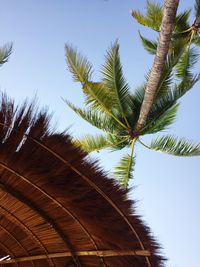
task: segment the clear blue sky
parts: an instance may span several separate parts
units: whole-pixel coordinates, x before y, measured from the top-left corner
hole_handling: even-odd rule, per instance
[[[64,104],[60,97],[66,98],[75,104],[81,106],[83,98],[79,85],[73,82],[70,74],[66,68],[64,53],[64,44],[69,43],[75,45],[90,59],[97,71],[95,76],[98,78],[100,67],[104,60],[104,54],[112,42],[119,38],[121,57],[125,75],[133,89],[138,85],[142,83],[144,75],[151,66],[153,58],[146,53],[140,43],[138,36],[138,30],[147,35],[152,37],[152,32],[138,25],[131,17],[128,12],[129,8],[144,10],[146,0],[135,1],[131,0],[41,0],[0,0],[1,11],[0,22],[1,27],[0,46],[9,41],[13,41],[13,53],[8,64],[0,69],[0,89],[6,92],[18,102],[27,97],[30,99],[37,93],[41,107],[47,105],[50,111],[54,111],[54,119],[57,123],[57,127],[61,130],[71,125],[70,132],[75,135],[96,131],[83,121],[68,108]],[[200,158],[179,158],[145,150],[138,146],[134,185],[136,186],[130,196],[138,200],[138,213],[142,215],[163,247],[163,253],[169,260],[166,266],[171,267],[199,267],[200,213],[199,198],[200,178],[199,180]],[[188,138],[195,141],[200,141],[199,106],[200,93],[199,89],[200,83],[182,99],[177,121],[169,131],[175,135]],[[99,158],[106,170],[110,170],[122,153],[115,154],[105,152],[94,156]],[[180,5],[181,10],[193,6],[194,1],[181,0]]]

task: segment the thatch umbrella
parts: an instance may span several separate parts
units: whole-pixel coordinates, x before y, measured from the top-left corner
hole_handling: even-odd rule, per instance
[[[49,118],[46,112],[35,112],[34,105],[25,104],[21,107],[15,107],[14,103],[3,94],[0,105],[0,266],[6,265],[23,267],[70,266],[78,267],[82,266],[91,267],[109,266],[118,267],[152,267],[163,266],[163,260],[158,253],[158,246],[150,234],[149,230],[136,214],[133,201],[127,200],[127,192],[121,189],[99,169],[96,163],[87,161],[85,152],[79,150],[72,145],[69,136],[65,133],[56,133],[49,128]]]

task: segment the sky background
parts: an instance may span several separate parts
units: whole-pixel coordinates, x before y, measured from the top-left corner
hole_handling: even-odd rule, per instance
[[[93,64],[96,71],[94,77],[98,79],[100,77],[99,72],[104,61],[106,51],[116,39],[119,39],[121,59],[125,76],[133,90],[144,81],[144,76],[151,67],[153,59],[143,48],[138,37],[138,30],[146,36],[153,38],[154,34],[150,29],[146,29],[135,22],[128,12],[129,8],[144,10],[146,4],[145,0],[136,1],[131,0],[35,0],[0,0],[0,45],[13,41],[13,52],[8,63],[0,69],[0,89],[16,99],[17,103],[22,101],[27,97],[31,99],[37,94],[40,106],[47,106],[54,114],[53,121],[57,123],[57,127],[60,131],[70,126],[70,133],[77,137],[85,133],[96,133],[97,131],[71,111],[64,103],[61,98],[66,98],[78,106],[83,107],[83,98],[80,85],[74,82],[66,66],[64,47],[65,43],[72,44],[85,54]],[[135,179],[131,184],[134,188],[129,196],[137,201],[137,209],[151,228],[153,233],[163,248],[163,254],[170,260],[166,263],[166,267],[199,267],[200,214],[199,195],[200,181],[199,176],[200,158],[178,158],[150,151],[136,146],[137,161],[134,175]],[[187,95],[182,98],[177,120],[168,132],[181,137],[185,137],[194,141],[200,141],[199,109],[200,88],[200,82]],[[99,158],[101,166],[110,172],[123,152],[113,153],[106,151],[102,153],[92,155],[92,157]],[[193,7],[194,1],[181,0],[179,10]],[[143,140],[147,142],[152,139],[150,136]],[[200,70],[200,66],[198,62],[196,71]]]

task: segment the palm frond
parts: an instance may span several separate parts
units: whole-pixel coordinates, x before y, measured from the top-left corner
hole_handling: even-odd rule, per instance
[[[125,80],[124,76],[123,75],[122,68],[119,55],[119,46],[117,42],[116,42],[107,53],[106,57],[106,61],[102,69],[103,78],[103,82],[107,87],[110,91],[115,102],[119,109],[120,113],[124,119],[125,122],[127,126],[129,126],[126,117],[127,112],[130,112],[131,106],[130,96],[129,91],[129,87]]]
[[[85,151],[89,153],[94,151],[99,152],[99,150],[105,149],[107,148],[111,150],[112,151],[114,151],[122,149],[128,144],[128,136],[124,136],[122,137],[107,133],[107,136],[101,135],[92,135],[88,134],[84,136],[81,138],[74,138],[72,141],[75,146],[79,147]]]
[[[133,178],[133,174],[135,163],[135,157],[132,156],[134,155],[128,154],[127,154],[123,156],[115,168],[114,175],[119,182],[123,187],[127,188],[128,184],[131,178],[132,180]]]
[[[169,91],[164,95],[160,98],[156,100],[154,104],[152,105],[146,125],[141,133],[144,134],[151,133],[166,129],[170,124],[172,124],[176,116],[177,110],[178,108],[177,101],[195,85],[200,79],[200,75],[195,75],[189,79],[181,81],[181,82],[174,87],[174,89]],[[161,128],[159,127],[164,126]]]
[[[178,84],[175,87],[173,91],[173,99],[176,100],[180,99],[183,95],[189,91],[200,79],[200,74],[195,74],[197,75],[194,75],[188,78],[184,79]]]
[[[99,150],[107,148],[109,145],[109,143],[106,137],[102,135],[94,135],[96,136],[91,135],[87,134],[89,135],[86,135],[81,138],[74,138],[72,141],[72,142],[75,146],[79,147],[85,151],[89,153],[92,152],[96,151],[98,152]]]
[[[169,92],[171,89],[172,84],[173,80],[174,68],[179,61],[182,55],[185,48],[185,45],[182,40],[178,40],[174,42],[173,41],[173,46],[171,48],[167,57],[162,75],[157,88],[157,93],[155,99],[155,100],[159,99]],[[147,84],[149,77],[149,76],[150,71],[146,76],[146,81],[145,85]]]
[[[191,35],[193,31],[191,31],[191,27],[190,26],[187,30],[189,31],[178,32],[174,32],[172,36],[172,40],[174,41],[178,40],[182,40],[182,42],[186,45],[187,45],[191,42],[193,43],[195,39],[196,38],[191,38]]]
[[[140,11],[136,10],[131,10],[131,15],[132,15],[134,19],[136,19],[138,23],[144,26],[146,26],[150,27],[154,29],[151,24],[150,24],[148,19],[147,19],[145,15],[143,15]]]
[[[88,82],[83,86],[83,90],[85,94],[86,98],[85,103],[91,107],[89,108],[92,108],[96,110],[98,110],[109,113],[113,113],[113,109],[114,110],[117,108],[114,101],[112,92],[109,91],[103,83],[100,83]]]
[[[70,72],[72,73],[74,80],[74,81],[79,82],[83,84],[86,82],[91,79],[92,71],[92,66],[87,59],[80,54],[76,49],[69,45],[65,45],[66,57],[67,64]]]
[[[193,47],[194,48],[185,48],[185,50],[182,55],[179,61],[176,66],[176,73],[177,77],[184,79],[186,79],[191,78],[193,74],[192,73],[192,69],[197,62],[199,57],[199,54],[197,50]]]
[[[155,98],[156,100],[160,98],[164,95],[169,91],[170,91],[172,82],[173,80],[173,67],[167,60],[160,80],[157,88],[157,92]]]
[[[139,11],[133,10],[132,9],[131,14],[137,21],[137,22],[145,26],[147,26],[151,28],[156,31],[159,31],[162,19],[163,13],[163,7],[159,4],[156,3],[152,1],[147,1],[147,6],[146,8],[147,10],[145,15],[143,14]]]
[[[164,95],[168,93],[167,92],[171,90],[171,86],[173,81],[173,70],[175,64],[177,64],[173,61],[171,61],[169,56],[168,56],[166,61],[162,75],[157,87],[157,92],[155,96],[155,100],[159,99],[160,98]],[[146,79],[145,84],[145,86],[148,82],[150,75],[150,70],[145,76]]]
[[[149,144],[149,148],[154,150],[159,151],[177,156],[200,156],[200,144],[194,144],[182,138],[183,139],[179,139],[173,136],[169,135],[161,137],[160,137],[152,141],[150,145]]]
[[[4,45],[4,46],[0,48],[0,66],[2,66],[4,64],[8,61],[10,54],[11,56],[12,50],[12,44],[8,44]]]
[[[100,112],[90,109],[82,109],[77,107],[71,103],[67,100],[64,100],[67,105],[76,113],[82,118],[89,123],[97,128],[102,130],[106,132],[110,132],[110,133],[114,134],[117,132],[121,132],[124,130],[113,118],[109,117],[106,113],[102,112]]]
[[[161,111],[160,115],[159,113],[160,109],[156,110],[155,109],[153,113],[151,110],[151,113],[148,118],[146,125],[145,127],[144,125],[144,130],[140,133],[143,134],[150,134],[165,130],[173,123],[176,117],[179,104],[174,104],[173,106],[165,110],[166,111]]]
[[[147,10],[146,15],[142,14],[140,11],[132,10],[131,9],[131,14],[137,21],[139,23],[142,25],[149,27],[154,30],[159,32],[161,24],[163,13],[163,7],[159,4],[154,3],[156,2],[147,1]],[[185,10],[177,15],[176,18],[175,24],[174,31],[175,32],[179,33],[189,28],[190,27],[189,18],[191,11],[192,10]]]
[[[144,48],[146,49],[144,50],[147,50],[150,54],[154,55],[156,54],[157,46],[157,42],[155,41],[150,40],[141,35],[141,34],[139,31],[139,35]]]
[[[141,105],[143,101],[145,92],[146,84],[146,83],[142,84],[141,86],[137,87],[133,94],[132,93],[132,98],[135,105]]]
[[[195,3],[195,16],[196,18],[200,16],[200,0],[196,0]]]
[[[122,132],[121,135],[116,135],[110,134],[108,132],[107,137],[107,139],[110,145],[110,150],[113,151],[120,150],[124,148],[125,146],[129,145],[130,141],[129,142],[129,137],[128,135],[124,135],[123,137],[122,133],[123,134]]]
[[[188,29],[189,27],[190,29],[189,19],[189,15],[190,17],[191,10],[189,9],[190,10],[186,10],[180,13],[176,16],[174,31],[174,32],[178,32],[181,33],[183,31]]]
[[[199,37],[197,38],[192,40],[192,43],[199,47],[200,47],[200,38]]]
[[[144,84],[136,88],[134,92],[132,93],[130,98],[132,102],[132,115],[129,117],[128,118],[131,125],[132,130],[133,129],[138,120],[142,103],[144,98],[146,84],[144,82]]]
[[[112,92],[108,91],[104,84],[100,83],[93,83],[89,82],[84,85],[83,84],[83,89],[86,95],[86,104],[90,105],[90,109],[94,109],[97,111],[102,111],[106,113],[107,113],[107,115],[111,117],[119,124],[124,128],[126,129],[127,127],[124,122],[123,119],[123,114],[122,117],[119,111],[118,112],[118,107],[116,107],[116,103],[113,96]]]
[[[150,20],[156,29],[157,28],[159,30],[162,20],[163,14],[163,6],[158,3],[156,3],[153,1],[147,1],[147,16]]]
[[[172,48],[169,54],[168,54],[164,69],[161,79],[158,86],[157,91],[156,99],[159,99],[162,95],[166,94],[170,89],[171,91],[171,86],[173,78],[173,72],[174,68],[179,61],[184,51],[185,47],[185,46],[182,40],[177,40],[177,41],[173,43],[173,50]]]

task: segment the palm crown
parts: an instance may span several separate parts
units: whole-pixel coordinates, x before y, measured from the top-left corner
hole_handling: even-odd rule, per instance
[[[176,17],[174,29],[172,37],[172,44],[173,41],[181,38],[183,42],[190,45],[192,43],[200,47],[200,40],[199,36],[200,26],[200,0],[195,0],[193,24],[191,26],[190,19],[191,10],[186,10],[179,13]],[[155,31],[159,33],[163,15],[163,6],[159,4],[152,1],[147,1],[146,14],[142,14],[140,11],[134,10],[129,11],[135,20],[136,19],[139,24],[149,27]],[[154,54],[156,53],[157,41],[152,41],[147,39],[140,34],[141,40],[144,46],[150,53]]]
[[[85,120],[94,126],[102,130],[104,134],[92,136],[88,134],[80,139],[74,139],[75,144],[88,152],[97,151],[107,148],[113,150],[119,150],[129,146],[131,152],[124,155],[116,167],[114,174],[118,180],[123,186],[127,187],[129,179],[133,177],[133,170],[135,162],[135,155],[134,148],[136,141],[148,148],[177,156],[193,156],[200,155],[200,144],[194,144],[182,138],[180,139],[170,135],[160,136],[147,145],[141,140],[142,136],[162,131],[166,129],[173,123],[176,116],[179,105],[177,101],[187,92],[191,89],[196,82],[200,79],[200,75],[194,75],[191,70],[197,61],[198,55],[197,51],[193,48],[188,48],[186,43],[181,38],[174,40],[168,55],[164,71],[157,90],[157,94],[144,127],[138,133],[135,128],[139,115],[145,91],[145,87],[148,79],[148,75],[146,75],[146,79],[142,85],[133,92],[131,92],[130,88],[123,75],[122,67],[119,54],[119,44],[116,42],[107,52],[105,62],[101,70],[102,79],[96,82],[92,80],[92,75],[93,71],[91,63],[71,46],[66,45],[66,56],[69,69],[73,76],[74,80],[81,83],[83,91],[85,95],[85,109],[78,108],[66,100],[69,107]],[[145,47],[152,54],[152,42],[145,43]]]

